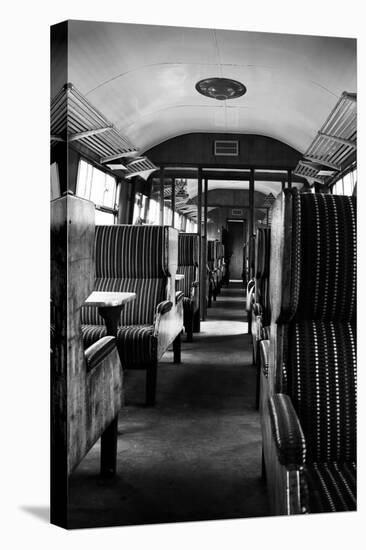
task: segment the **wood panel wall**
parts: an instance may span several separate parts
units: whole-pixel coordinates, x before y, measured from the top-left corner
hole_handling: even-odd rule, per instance
[[[302,156],[301,153],[288,145],[273,138],[265,136],[250,134],[195,133],[191,133],[176,137],[166,141],[150,149],[144,153],[151,161],[158,166],[164,165],[169,166],[180,166],[233,167],[253,167],[259,169],[294,169]],[[215,139],[224,140],[239,140],[239,155],[236,157],[214,156],[214,143]]]

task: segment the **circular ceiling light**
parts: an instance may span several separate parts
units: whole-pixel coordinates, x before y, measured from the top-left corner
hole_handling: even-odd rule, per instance
[[[222,100],[233,99],[241,96],[245,94],[247,90],[245,86],[241,83],[237,81],[231,79],[223,78],[208,78],[202,80],[197,83],[195,87],[198,92],[205,96],[213,98],[218,100]]]

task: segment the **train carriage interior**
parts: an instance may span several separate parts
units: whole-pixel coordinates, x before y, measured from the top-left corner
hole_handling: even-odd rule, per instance
[[[99,527],[351,511],[356,511],[356,240],[357,130],[356,39],[72,20],[51,27],[51,522],[69,528]]]

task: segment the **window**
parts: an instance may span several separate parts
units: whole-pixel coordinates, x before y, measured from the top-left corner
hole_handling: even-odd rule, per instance
[[[197,224],[192,221],[193,220],[187,219],[186,230],[187,233],[196,233],[197,231]]]
[[[147,219],[147,222],[152,225],[158,225],[159,223],[159,208],[160,210],[159,202],[153,199],[150,199],[149,203],[149,207]]]
[[[140,219],[141,203],[141,193],[136,193],[135,196],[134,208],[133,215],[133,219],[132,223],[135,225]]]
[[[183,229],[183,216],[177,212],[175,212],[174,221],[174,227],[180,231]]]
[[[146,195],[142,195],[141,206],[140,216],[144,222],[146,222],[147,210],[148,198]]]
[[[118,213],[118,206],[120,187],[117,183],[116,178],[100,170],[84,160],[80,160],[79,164],[77,182],[76,195],[91,201],[95,204],[96,210],[95,221],[96,225],[111,225],[115,223],[116,214]]]
[[[58,166],[56,162],[52,162],[50,171],[51,179],[51,200],[53,200],[59,197],[60,197],[60,186],[59,177]]]
[[[345,175],[335,182],[335,183],[332,187],[332,194],[337,195],[347,195],[351,196],[353,194],[357,181],[357,170],[355,167],[353,170]]]
[[[170,207],[166,206],[164,206],[164,225],[171,225],[172,223],[172,210]]]

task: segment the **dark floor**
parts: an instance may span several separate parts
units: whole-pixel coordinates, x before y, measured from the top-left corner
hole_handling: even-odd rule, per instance
[[[146,408],[142,405],[144,398],[144,372],[128,371],[125,378],[126,405],[119,415],[118,476],[112,480],[103,480],[98,477],[99,459],[99,444],[95,445],[70,479],[70,527],[86,527],[252,517],[269,515],[265,488],[260,478],[261,466],[261,440],[259,416],[254,407],[255,395],[255,371],[251,364],[250,342],[245,321],[244,292],[237,284],[231,284],[229,289],[224,289],[208,311],[208,320],[201,324],[201,333],[194,335],[194,343],[182,342],[182,362],[179,366],[172,363],[172,353],[168,352],[159,366],[158,377],[157,405],[153,408]]]

